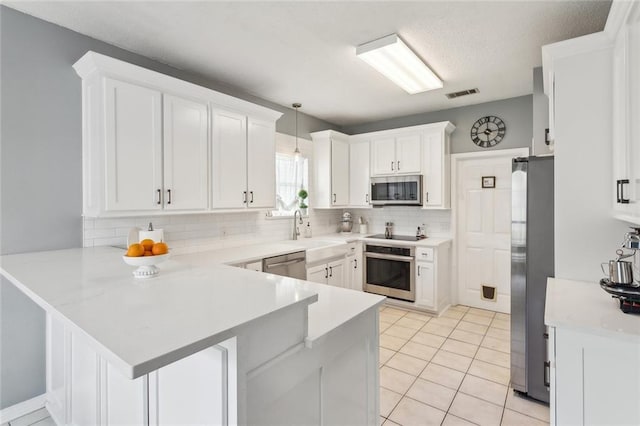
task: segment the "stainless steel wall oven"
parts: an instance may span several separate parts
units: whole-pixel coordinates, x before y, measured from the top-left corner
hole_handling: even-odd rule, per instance
[[[415,247],[409,246],[383,245],[384,244],[366,244],[365,249],[365,277],[364,290],[368,292],[383,295],[394,298],[410,301],[415,301]]]

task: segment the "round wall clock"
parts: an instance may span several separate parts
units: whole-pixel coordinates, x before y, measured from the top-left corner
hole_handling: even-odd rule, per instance
[[[493,147],[502,141],[506,132],[506,125],[499,117],[493,116],[487,116],[479,119],[474,123],[471,129],[470,134],[473,143],[484,148]]]

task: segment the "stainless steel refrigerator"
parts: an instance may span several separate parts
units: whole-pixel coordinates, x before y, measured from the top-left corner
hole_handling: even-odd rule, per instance
[[[547,346],[547,338],[544,317],[546,286],[547,278],[554,275],[554,157],[545,157],[514,158],[512,168],[512,214],[511,277],[511,382],[514,389],[535,399],[545,402],[549,402]]]

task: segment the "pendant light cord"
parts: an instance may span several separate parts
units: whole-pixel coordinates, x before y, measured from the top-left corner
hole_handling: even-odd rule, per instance
[[[295,146],[294,155],[298,156],[300,155],[300,151],[298,145],[298,111],[301,106],[302,106],[300,103],[295,103],[291,105],[295,108]]]

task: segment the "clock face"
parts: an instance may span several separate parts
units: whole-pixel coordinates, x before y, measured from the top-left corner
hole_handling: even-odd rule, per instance
[[[506,132],[506,127],[504,122],[499,118],[495,116],[487,116],[479,119],[474,123],[471,129],[470,135],[473,142],[476,145],[484,148],[493,147],[502,141]]]

